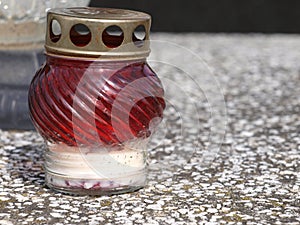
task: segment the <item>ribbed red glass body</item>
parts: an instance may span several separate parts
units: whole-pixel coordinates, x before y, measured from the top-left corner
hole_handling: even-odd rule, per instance
[[[69,146],[113,146],[127,142],[137,138],[145,138],[149,136],[154,126],[150,124],[153,119],[162,118],[165,103],[163,98],[164,92],[160,80],[145,61],[131,61],[107,62],[47,56],[47,60],[45,64],[36,74],[31,84],[29,92],[29,105],[32,119],[36,127],[42,136],[50,143],[63,143]]]

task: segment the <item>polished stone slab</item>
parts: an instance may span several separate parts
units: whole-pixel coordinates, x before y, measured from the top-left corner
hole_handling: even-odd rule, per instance
[[[163,41],[165,47],[153,46],[153,56],[174,64],[150,62],[161,77],[165,86],[168,105],[161,131],[151,141],[149,180],[148,186],[136,192],[122,195],[95,197],[86,196],[80,197],[65,195],[53,192],[45,186],[42,164],[43,139],[34,132],[0,131],[0,224],[91,224],[176,224],[300,224],[300,136],[300,96],[300,35],[270,35],[252,34],[246,35],[230,34],[153,34],[152,39]],[[202,58],[209,67],[209,71],[203,64],[193,61],[194,55],[183,50],[178,52],[176,46],[184,46]],[[212,143],[221,141],[215,137],[223,133],[224,123],[226,127],[226,133],[220,149],[214,150]],[[222,100],[217,104],[220,94],[225,99],[226,113],[217,114],[214,110],[222,112],[223,108]],[[196,72],[185,73],[190,67]],[[174,65],[181,65],[184,70]],[[217,81],[217,86],[210,77]],[[159,52],[154,49],[161,47]]]

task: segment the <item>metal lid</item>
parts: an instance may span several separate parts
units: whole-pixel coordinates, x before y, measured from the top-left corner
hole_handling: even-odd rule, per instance
[[[89,57],[101,59],[117,60],[124,59],[133,59],[144,58],[148,56],[150,52],[149,39],[149,35],[151,23],[151,16],[145,13],[130,10],[103,8],[82,7],[78,8],[52,9],[48,11],[47,20],[47,27],[45,48],[47,54],[61,55],[79,57]],[[144,32],[139,33],[140,29]]]

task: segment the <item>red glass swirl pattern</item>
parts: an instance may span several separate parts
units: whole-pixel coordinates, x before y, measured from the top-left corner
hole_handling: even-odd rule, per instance
[[[162,118],[165,105],[163,97],[164,93],[162,85],[158,77],[145,62],[138,62],[121,66],[115,66],[111,63],[106,65],[105,63],[73,60],[48,56],[47,62],[37,73],[32,81],[29,92],[29,105],[32,119],[37,129],[46,140],[53,143],[62,143],[72,146],[88,146],[101,145],[108,146],[120,144],[135,138],[143,138],[148,137],[151,133],[151,129],[150,122],[155,118]],[[125,116],[129,117],[128,122],[124,121]]]

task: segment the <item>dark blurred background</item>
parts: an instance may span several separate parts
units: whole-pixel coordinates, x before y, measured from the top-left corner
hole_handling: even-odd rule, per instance
[[[125,8],[139,10],[147,12],[151,14],[153,18],[152,30],[164,32],[251,32],[274,33],[300,33],[300,0],[176,0],[92,0],[90,6],[100,7]]]

